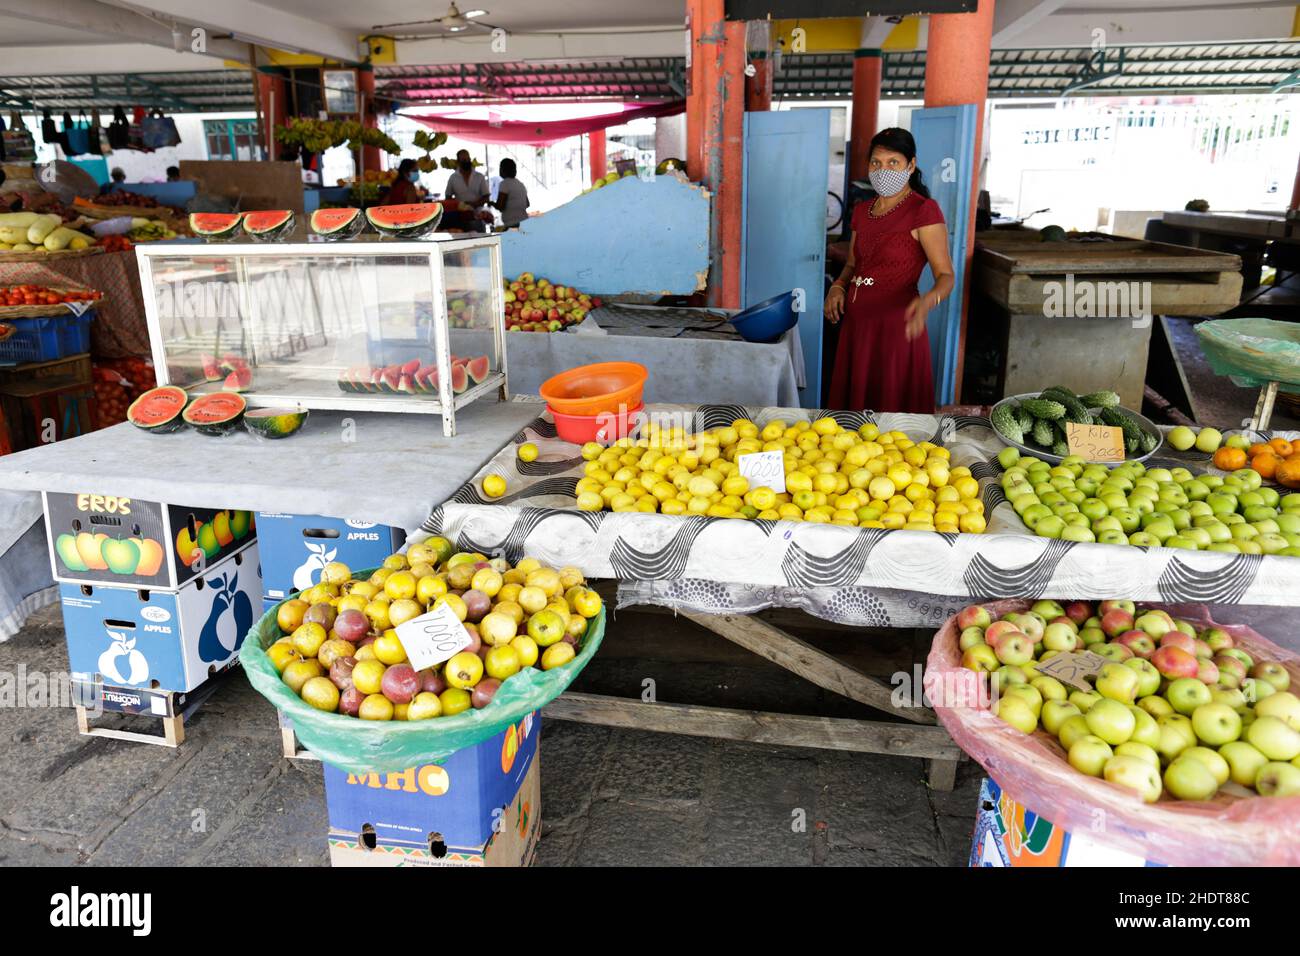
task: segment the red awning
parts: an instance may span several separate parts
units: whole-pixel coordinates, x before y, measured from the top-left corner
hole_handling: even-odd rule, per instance
[[[603,110],[590,115],[533,121],[517,117],[531,112],[529,104],[511,104],[499,106],[447,107],[438,111],[428,110],[418,113],[405,109],[402,114],[440,131],[472,142],[493,144],[547,146],[566,138],[629,122],[634,119],[674,115],[685,111],[685,100],[654,104],[573,104],[575,110]],[[540,111],[556,109],[554,104],[539,105]]]

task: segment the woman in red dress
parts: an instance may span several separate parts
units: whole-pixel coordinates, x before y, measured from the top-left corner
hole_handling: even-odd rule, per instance
[[[869,178],[878,197],[855,207],[852,219],[852,240],[847,264],[827,295],[824,315],[833,324],[843,320],[830,387],[829,406],[836,409],[929,413],[934,412],[934,391],[926,317],[954,288],[954,276],[942,212],[924,185],[916,161],[915,141],[908,131],[896,128],[880,131],[871,141]],[[927,262],[936,280],[932,288],[921,296],[916,284]]]

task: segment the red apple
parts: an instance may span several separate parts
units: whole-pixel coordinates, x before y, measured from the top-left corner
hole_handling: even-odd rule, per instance
[[[1085,621],[1092,616],[1093,612],[1091,605],[1086,602],[1073,602],[1066,605],[1065,609],[1066,615],[1072,619],[1076,624],[1082,626]]]
[[[1151,657],[1156,649],[1155,643],[1147,633],[1140,630],[1134,629],[1125,632],[1117,637],[1114,642],[1129,648],[1135,656],[1146,659]]]
[[[1109,612],[1113,610],[1124,610],[1132,616],[1136,610],[1134,602],[1125,600],[1107,600],[1100,603],[1098,607],[1097,613],[1103,617]]]
[[[1104,613],[1101,619],[1101,628],[1109,637],[1114,638],[1127,631],[1133,629],[1133,616],[1131,612],[1119,608],[1115,608]]]
[[[1152,654],[1150,661],[1160,672],[1162,676],[1170,680],[1186,677],[1196,677],[1200,666],[1196,657],[1186,650],[1177,646],[1167,645],[1159,648]]]
[[[992,646],[996,640],[1000,639],[1000,636],[1009,633],[1021,633],[1020,629],[1013,622],[1002,620],[991,623],[985,630],[985,642]]]
[[[1208,685],[1215,685],[1219,680],[1219,667],[1211,660],[1198,658],[1198,671],[1196,675],[1199,679]]]
[[[1163,635],[1160,639],[1160,647],[1174,647],[1182,649],[1190,655],[1195,656],[1196,646],[1196,639],[1189,636],[1180,631],[1174,630]]]
[[[963,630],[969,627],[987,628],[992,622],[991,616],[988,610],[981,605],[971,605],[961,610],[957,616],[957,622],[959,629]]]
[[[1199,659],[1208,661],[1213,658],[1214,652],[1207,642],[1198,638],[1194,640],[1194,647],[1193,654]]]

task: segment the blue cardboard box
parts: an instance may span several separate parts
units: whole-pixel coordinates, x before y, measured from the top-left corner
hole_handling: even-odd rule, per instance
[[[380,857],[422,857],[426,865],[481,863],[490,843],[520,829],[525,835],[540,816],[540,795],[530,795],[524,802],[517,799],[537,764],[541,714],[535,712],[487,741],[455,753],[442,764],[425,764],[399,773],[354,775],[327,764],[323,765],[331,841],[380,850]]]
[[[258,512],[256,518],[259,545],[263,569],[264,597],[281,600],[294,592],[303,590],[319,582],[321,569],[329,562],[338,561],[355,570],[376,567],[404,544],[406,536],[404,529],[356,520],[313,515],[298,515]]]
[[[220,563],[176,590],[150,590],[94,584],[60,584],[60,588],[71,675],[74,680],[103,682],[118,687],[150,688],[178,692],[191,691],[233,660],[255,619],[255,610],[262,590],[255,545]]]

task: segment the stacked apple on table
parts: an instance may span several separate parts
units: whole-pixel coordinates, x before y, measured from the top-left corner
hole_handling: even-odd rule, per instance
[[[523,272],[515,280],[505,280],[504,300],[505,304],[505,323],[507,331],[555,332],[580,323],[592,309],[600,307],[602,300],[569,286],[556,285],[544,277],[537,277],[529,272]]]
[[[986,606],[972,605],[957,616],[962,667],[991,675],[994,714],[1027,735],[1041,728],[1056,737],[1074,769],[1135,791],[1147,802],[1156,802],[1164,792],[1180,800],[1208,800],[1229,781],[1265,796],[1300,796],[1300,698],[1290,691],[1291,674],[1280,662],[1257,660],[1220,627],[1199,627],[1157,609],[1139,611],[1131,601],[1107,600],[1097,605],[1039,600],[1028,612],[1008,612],[995,621]],[[1074,688],[1039,670],[1057,655],[1086,650],[1108,660],[1091,679],[1091,689]]]

